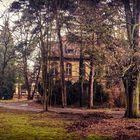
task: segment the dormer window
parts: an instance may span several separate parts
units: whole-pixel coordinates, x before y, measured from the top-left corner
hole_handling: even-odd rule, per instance
[[[68,54],[74,54],[74,49],[69,48],[65,48],[65,53]]]
[[[67,52],[69,54],[73,54],[74,53],[74,49],[68,49]]]

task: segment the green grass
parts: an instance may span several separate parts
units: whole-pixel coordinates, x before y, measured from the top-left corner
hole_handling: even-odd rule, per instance
[[[9,111],[0,111],[0,140],[103,140],[107,138],[107,136],[91,135],[85,138],[82,138],[75,133],[69,133],[65,130],[65,126],[69,124],[71,122],[67,120],[60,118],[54,118],[50,116],[46,113],[41,114],[29,113],[14,111],[13,112]]]
[[[27,99],[25,98],[21,99],[14,99],[4,100],[0,100],[0,103],[9,103],[18,102],[16,101],[20,102],[27,101]]]
[[[92,134],[88,136],[87,139],[88,140],[106,140],[111,139],[111,136],[105,135],[98,135]]]

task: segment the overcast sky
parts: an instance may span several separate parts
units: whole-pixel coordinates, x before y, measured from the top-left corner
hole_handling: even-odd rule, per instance
[[[3,13],[9,6],[14,0],[0,0],[0,18]],[[3,21],[1,17],[0,19],[0,23],[1,25]],[[1,1],[2,1],[2,2],[1,3]]]
[[[14,1],[15,0],[0,0],[1,1],[3,2],[0,2],[0,14],[4,13],[3,12],[6,8],[7,7],[11,4],[10,3]]]

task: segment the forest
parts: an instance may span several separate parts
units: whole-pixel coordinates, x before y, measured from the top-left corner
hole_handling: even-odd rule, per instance
[[[139,32],[140,14],[140,0],[12,0],[8,2],[0,0],[0,8],[5,10],[0,10],[0,125],[0,139],[5,140],[9,139],[14,140],[18,139],[27,140],[119,140],[140,140],[140,56]]]

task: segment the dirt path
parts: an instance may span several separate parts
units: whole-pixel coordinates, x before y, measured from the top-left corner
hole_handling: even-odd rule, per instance
[[[17,110],[30,111],[36,112],[40,112],[43,110],[40,108],[36,108],[32,106],[29,105],[34,101],[18,101],[16,102],[9,102],[11,103],[7,102],[4,102],[0,103],[0,107],[4,108]]]
[[[113,116],[115,118],[122,118],[124,113],[123,109],[112,109],[114,110],[106,109],[94,109],[90,110],[85,108],[65,108],[53,107],[49,107],[49,112],[52,112],[61,114],[78,115],[91,115],[96,112],[98,111],[99,113],[103,113],[103,112]],[[5,108],[17,110],[29,111],[36,112],[41,112],[43,111],[42,107],[43,106],[39,104],[34,101],[30,100],[32,101],[28,101],[24,100],[26,101],[9,102],[2,102],[0,103],[0,107]]]

